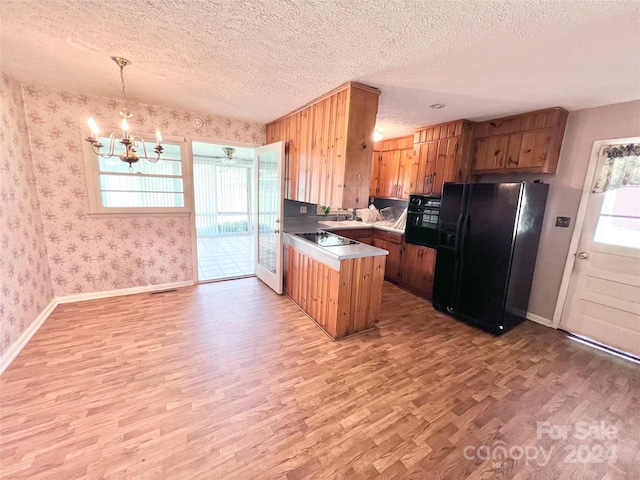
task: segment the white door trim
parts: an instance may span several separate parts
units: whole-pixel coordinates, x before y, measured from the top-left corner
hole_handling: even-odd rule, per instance
[[[284,141],[279,141],[259,147],[254,150],[255,162],[255,210],[254,251],[254,273],[258,278],[278,294],[283,294],[283,269],[284,211]],[[274,233],[277,233],[276,250],[276,264],[275,273],[271,272],[260,263],[260,253],[259,249],[260,241],[260,156],[266,153],[277,153],[277,169],[278,173],[277,186],[277,211],[276,228]]]
[[[589,198],[594,180],[596,167],[598,162],[598,154],[603,146],[610,145],[628,143],[636,143],[640,142],[640,137],[628,137],[603,140],[598,140],[594,142],[584,183],[575,222],[561,283],[553,317],[552,327],[558,329],[567,299],[568,290],[575,261],[575,256],[582,232],[586,215]]]

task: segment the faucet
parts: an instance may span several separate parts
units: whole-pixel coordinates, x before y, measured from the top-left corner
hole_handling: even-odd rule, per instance
[[[337,213],[336,214],[336,221],[341,221],[340,218],[342,216],[344,221],[349,220],[354,220],[354,214],[352,210],[350,210],[343,214]]]

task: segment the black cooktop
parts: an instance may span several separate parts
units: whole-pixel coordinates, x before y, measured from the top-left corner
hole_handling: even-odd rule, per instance
[[[342,246],[355,244],[359,242],[357,242],[341,236],[329,232],[319,231],[321,232],[305,233],[297,233],[296,235],[301,237],[318,245],[323,247]]]

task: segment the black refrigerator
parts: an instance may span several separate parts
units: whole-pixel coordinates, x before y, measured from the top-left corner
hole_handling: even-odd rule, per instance
[[[497,335],[504,333],[520,323],[526,318],[529,298],[548,191],[547,183],[507,183],[444,184],[439,221],[439,237],[434,278],[433,305],[438,310]]]

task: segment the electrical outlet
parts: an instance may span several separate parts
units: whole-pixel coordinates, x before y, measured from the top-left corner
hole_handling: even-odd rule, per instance
[[[307,213],[307,207],[305,206],[300,206],[300,213],[303,214]]]
[[[569,227],[570,223],[570,217],[557,217],[556,220],[556,227]]]

